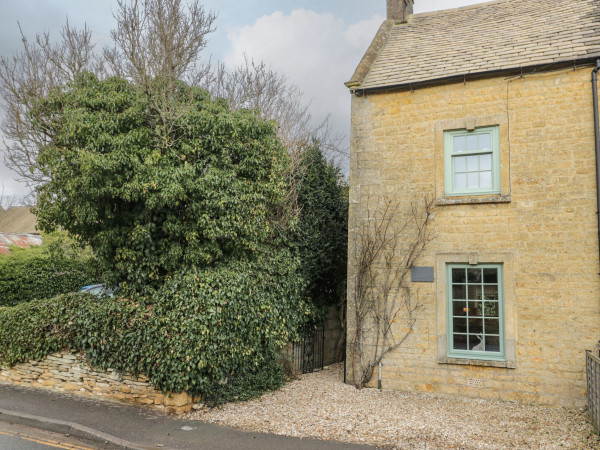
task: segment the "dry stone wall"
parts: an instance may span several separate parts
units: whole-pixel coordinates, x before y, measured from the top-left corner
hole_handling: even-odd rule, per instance
[[[179,414],[190,410],[195,399],[186,393],[173,394],[169,393],[165,394],[153,387],[149,382],[148,378],[142,375],[137,377],[125,374],[120,374],[110,368],[105,372],[93,370],[86,362],[84,355],[80,353],[62,352],[50,355],[41,361],[32,361],[15,365],[11,368],[0,368],[0,382],[36,388],[53,390],[81,395],[100,397],[134,404],[151,406],[162,409],[166,412]]]

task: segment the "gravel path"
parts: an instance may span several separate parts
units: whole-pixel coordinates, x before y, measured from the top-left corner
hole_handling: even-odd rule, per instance
[[[336,365],[318,373],[303,375],[300,379],[288,383],[277,392],[266,394],[255,400],[212,409],[204,407],[189,414],[187,418],[232,426],[248,430],[300,437],[307,437],[367,444],[388,448],[539,448],[550,449],[559,448],[600,449],[600,441],[592,432],[592,428],[582,411],[549,408],[505,402],[495,402],[429,394],[414,394],[372,389],[357,390],[352,386],[343,384],[342,365]]]

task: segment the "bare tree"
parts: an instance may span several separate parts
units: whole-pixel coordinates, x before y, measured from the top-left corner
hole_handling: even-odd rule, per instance
[[[21,203],[19,196],[15,194],[7,194],[4,184],[0,184],[0,211],[4,209],[8,209],[9,207],[17,205]]]
[[[38,99],[74,80],[83,72],[93,72],[100,78],[114,75],[129,79],[144,90],[158,125],[155,129],[158,144],[164,154],[173,146],[174,127],[188,110],[185,102],[175,101],[180,79],[191,85],[206,87],[214,96],[226,98],[233,109],[247,108],[256,110],[263,118],[277,123],[279,136],[290,153],[291,161],[289,177],[292,187],[290,195],[292,203],[295,196],[293,182],[295,175],[302,167],[302,149],[317,142],[329,157],[346,156],[347,152],[341,145],[343,137],[333,132],[328,117],[319,122],[310,113],[310,103],[304,102],[302,92],[282,75],[272,70],[263,62],[257,63],[246,58],[243,64],[231,70],[226,70],[224,65],[211,66],[210,60],[202,61],[201,54],[207,44],[207,37],[214,29],[215,14],[204,10],[198,0],[185,4],[180,0],[119,0],[115,14],[116,26],[111,32],[113,45],[95,53],[91,32],[86,26],[83,30],[76,30],[67,22],[57,42],[53,44],[48,34],[37,35],[34,42],[30,43],[22,32],[23,50],[11,58],[5,57],[0,58],[0,94],[4,100],[5,114],[1,129],[5,138],[5,163],[18,174],[19,181],[24,181],[32,188],[46,181],[38,165],[38,155],[52,140],[45,125],[34,127],[28,114]]]
[[[388,353],[400,347],[412,332],[416,321],[416,313],[422,306],[422,301],[413,291],[409,283],[409,273],[427,245],[434,237],[429,225],[434,213],[434,200],[425,197],[417,201],[413,201],[408,211],[402,211],[399,201],[383,198],[375,202],[375,209],[367,209],[367,216],[363,225],[357,231],[352,260],[353,274],[351,280],[352,297],[348,312],[351,335],[349,344],[353,385],[360,388],[370,381],[374,370]]]
[[[328,118],[320,122],[316,123],[310,111],[310,103],[306,103],[303,98],[303,94],[298,87],[290,83],[285,75],[275,72],[263,62],[257,63],[244,54],[244,62],[235,68],[228,70],[222,64],[218,66],[212,79],[212,83],[207,86],[212,94],[219,97],[225,98],[233,109],[250,109],[257,110],[260,116],[267,120],[272,120],[277,123],[279,136],[286,147],[293,151],[309,143],[313,139],[333,145],[339,145],[338,137],[331,136]]]
[[[152,94],[151,103],[159,117],[161,142],[168,148],[169,124],[174,124],[176,116],[186,113],[173,107],[172,97],[178,80],[194,81],[204,78],[209,70],[199,63],[199,54],[206,45],[206,35],[213,31],[214,14],[207,14],[197,0],[184,7],[181,0],[134,0],[131,4],[119,0],[116,14],[117,26],[111,34],[115,45],[101,53],[95,52],[91,31],[86,26],[78,31],[67,22],[62,29],[58,40],[53,43],[48,33],[38,34],[31,43],[21,30],[23,49],[12,57],[0,57],[0,94],[3,100],[4,119],[0,128],[4,135],[4,160],[7,166],[17,173],[18,180],[33,188],[47,180],[38,166],[38,155],[53,140],[44,124],[33,125],[28,114],[37,101],[74,80],[83,72],[91,72],[102,78],[108,75],[117,75],[131,80]]]
[[[184,80],[192,84],[203,78],[208,68],[200,63],[200,54],[207,44],[207,35],[214,31],[213,24],[216,18],[215,13],[207,13],[197,0],[185,6],[178,0],[134,0],[130,2],[118,0],[118,8],[114,16],[118,26],[110,32],[115,47],[104,49],[104,56],[112,74],[133,80],[138,85],[149,88],[157,78],[168,82],[171,89],[178,80]]]
[[[347,156],[348,152],[342,146],[343,136],[332,131],[329,116],[319,122],[312,115],[309,102],[305,102],[303,94],[298,87],[290,83],[286,76],[273,70],[264,62],[257,63],[244,54],[244,62],[232,69],[228,69],[222,64],[218,65],[206,79],[209,83],[205,86],[213,96],[226,99],[231,109],[254,109],[262,118],[276,123],[278,136],[288,152],[290,161],[286,175],[289,187],[287,202],[290,211],[300,215],[297,203],[297,182],[302,171],[306,169],[304,150],[314,145],[319,145],[324,154],[333,159]]]
[[[0,57],[0,92],[4,106],[4,119],[0,127],[5,139],[4,143],[5,149],[4,159],[7,166],[17,173],[18,181],[26,182],[29,187],[33,187],[45,181],[37,161],[38,156],[53,138],[41,130],[47,127],[34,126],[28,114],[36,102],[58,88],[73,80],[83,71],[102,72],[102,62],[94,55],[91,31],[85,26],[81,31],[74,28],[67,22],[60,32],[61,39],[54,44],[47,33],[37,35],[32,43],[27,39],[20,27],[23,49],[11,58],[4,56]]]
[[[207,35],[214,31],[213,24],[216,17],[213,13],[206,13],[202,5],[196,0],[185,6],[178,0],[133,0],[130,4],[124,0],[118,0],[118,8],[114,16],[118,26],[110,32],[115,47],[104,49],[104,57],[111,73],[131,80],[146,92],[151,107],[158,121],[157,133],[158,141],[163,153],[173,146],[172,136],[177,119],[188,111],[184,103],[175,100],[178,81],[184,80],[191,84],[196,84],[207,76],[210,68],[200,63],[200,54],[207,44]]]

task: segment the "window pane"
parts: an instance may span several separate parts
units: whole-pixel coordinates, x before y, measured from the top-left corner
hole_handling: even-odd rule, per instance
[[[479,187],[482,188],[491,188],[492,186],[492,172],[490,171],[486,171],[484,172],[480,172],[480,182]]]
[[[468,151],[477,150],[478,145],[478,136],[475,134],[470,135],[466,136],[467,145],[467,149]]]
[[[496,283],[498,282],[498,278],[497,269],[495,268],[486,268],[484,269],[483,270],[483,279],[484,283]]]
[[[500,340],[499,336],[486,336],[485,339],[485,350],[488,351],[499,352],[500,350]]]
[[[473,173],[468,173],[468,188],[471,189],[478,188],[479,186],[479,175],[478,171]]]
[[[467,185],[466,174],[462,173],[464,174],[455,174],[455,189],[458,190],[462,190],[466,189]]]
[[[456,316],[464,316],[466,315],[467,307],[467,303],[463,301],[454,301],[453,304],[453,315]]]
[[[487,300],[498,300],[498,286],[496,285],[484,285],[484,299]]]
[[[465,283],[466,280],[465,269],[460,268],[462,269],[453,268],[452,271],[452,282],[455,283]]]
[[[469,333],[472,334],[479,334],[483,333],[483,319],[469,319]]]
[[[468,171],[470,172],[474,172],[479,170],[478,164],[478,160],[479,156],[474,155],[476,156],[468,156],[467,159],[467,163]]]
[[[492,155],[490,154],[479,155],[479,170],[484,171],[491,171],[492,169]]]
[[[463,285],[453,285],[452,289],[452,293],[453,299],[466,299],[466,287]]]
[[[457,332],[466,333],[467,331],[467,319],[465,318],[454,318],[453,321],[453,332]]]
[[[498,303],[496,302],[485,302],[484,305],[484,313],[486,317],[497,317],[499,316],[498,311]]]
[[[480,318],[483,314],[482,303],[480,302],[469,302],[468,309],[469,314],[471,317],[475,316]]]
[[[478,149],[491,149],[491,134],[489,133],[479,134],[479,144]]]
[[[471,300],[482,300],[482,289],[480,285],[471,285],[469,286],[468,287],[468,299]]]
[[[499,320],[497,319],[485,319],[485,333],[488,334],[499,334]]]
[[[475,335],[469,335],[469,347],[471,350],[478,351],[483,351],[484,349],[483,338],[480,334],[479,336]]]
[[[460,157],[455,157],[454,160],[454,167],[455,173],[462,172],[466,172],[466,157],[462,156]]]
[[[466,350],[468,349],[467,340],[467,336],[465,335],[454,335],[453,338],[453,348],[457,350]]]
[[[467,270],[467,278],[469,283],[481,283],[481,269],[474,269],[470,268],[468,269]]]
[[[455,136],[453,139],[453,150],[455,153],[458,152],[464,152],[466,149],[466,137],[464,136]]]

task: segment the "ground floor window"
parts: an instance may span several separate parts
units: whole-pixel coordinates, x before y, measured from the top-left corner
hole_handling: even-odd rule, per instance
[[[493,360],[505,360],[504,329],[503,273],[501,264],[480,264],[476,265],[462,264],[447,264],[448,312],[447,336],[448,350],[448,357]]]

